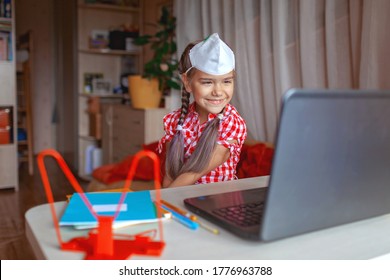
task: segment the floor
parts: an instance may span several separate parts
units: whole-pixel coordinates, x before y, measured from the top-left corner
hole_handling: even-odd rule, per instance
[[[0,189],[0,260],[26,260],[35,259],[33,252],[25,236],[25,222],[24,215],[27,210],[39,204],[47,203],[47,199],[44,191],[39,172],[36,165],[34,175],[30,176],[27,169],[27,164],[21,164],[19,172],[19,192],[12,189]],[[55,201],[65,200],[68,193],[73,193],[73,189],[54,161],[50,163],[51,159],[47,159],[47,171],[49,175],[53,196]],[[89,182],[78,180],[84,189]]]

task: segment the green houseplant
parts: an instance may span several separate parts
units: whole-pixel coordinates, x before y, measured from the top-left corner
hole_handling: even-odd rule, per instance
[[[177,49],[177,45],[175,40],[176,22],[176,18],[170,12],[167,7],[163,6],[161,16],[157,24],[157,32],[153,35],[142,35],[134,39],[134,44],[142,46],[150,44],[151,49],[153,52],[153,56],[144,66],[143,77],[149,79],[157,78],[158,82],[158,88],[165,93],[171,89],[180,89],[180,80],[177,72],[178,62],[175,56]]]

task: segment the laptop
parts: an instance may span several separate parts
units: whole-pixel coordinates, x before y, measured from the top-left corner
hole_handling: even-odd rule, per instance
[[[390,92],[355,90],[322,90],[290,89],[283,97],[271,174],[268,187],[187,198],[183,201],[187,208],[202,217],[243,238],[252,240],[271,241],[331,227],[390,213]]]

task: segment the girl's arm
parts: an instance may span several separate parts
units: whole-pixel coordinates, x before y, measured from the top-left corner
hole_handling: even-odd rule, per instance
[[[163,180],[162,187],[167,187],[172,183],[172,179],[167,175],[165,175]]]
[[[228,159],[230,155],[230,150],[225,147],[221,145],[217,144],[207,168],[198,173],[191,172],[180,174],[176,179],[172,181],[167,178],[167,182],[165,182],[165,177],[163,185],[165,187],[172,187],[192,185],[200,178],[215,169],[222,164]]]

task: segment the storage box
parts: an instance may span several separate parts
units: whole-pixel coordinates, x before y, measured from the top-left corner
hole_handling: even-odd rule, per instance
[[[6,127],[4,128],[0,128],[0,144],[10,144],[11,140],[10,129],[10,127]]]
[[[93,114],[89,114],[89,135],[96,138],[96,139],[100,140],[102,136],[101,131],[101,127],[102,115],[99,113],[95,113]]]
[[[0,31],[0,59],[1,61],[5,61],[9,59],[9,52],[8,48],[9,42],[9,35],[4,33],[1,33]]]
[[[0,108],[0,128],[5,128],[9,126],[10,126],[10,114],[11,110],[8,108]]]

